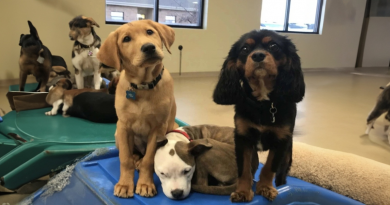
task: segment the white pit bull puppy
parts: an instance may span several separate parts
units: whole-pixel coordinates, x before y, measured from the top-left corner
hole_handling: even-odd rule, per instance
[[[161,182],[164,194],[171,199],[182,199],[187,197],[191,190],[202,193],[224,195],[229,195],[235,190],[237,177],[237,168],[235,159],[234,144],[234,128],[228,127],[221,127],[209,125],[200,125],[198,126],[189,126],[181,127],[168,133],[165,140],[158,143],[158,147],[155,157],[155,171]],[[252,168],[254,166],[254,174],[259,163],[257,153],[254,151]]]

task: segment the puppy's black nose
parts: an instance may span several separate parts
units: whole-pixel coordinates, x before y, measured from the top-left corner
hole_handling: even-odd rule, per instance
[[[154,45],[150,43],[146,43],[148,44],[144,44],[141,48],[141,51],[147,54],[151,54],[155,53],[156,49],[155,45]]]
[[[176,190],[171,191],[172,196],[176,199],[178,199],[182,197],[183,195],[183,190],[179,189],[174,189]]]
[[[253,61],[258,62],[260,62],[264,60],[265,56],[265,54],[261,53],[254,53],[252,56]]]
[[[72,36],[69,36],[70,40],[74,40]]]

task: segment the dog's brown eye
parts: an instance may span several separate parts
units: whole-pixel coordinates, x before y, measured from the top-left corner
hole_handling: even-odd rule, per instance
[[[189,170],[183,170],[183,174],[186,175],[191,171]]]
[[[273,52],[280,50],[279,49],[279,48],[276,44],[272,44],[269,46],[269,50]]]
[[[131,38],[129,36],[125,36],[127,37],[124,37],[123,42],[130,42]]]
[[[166,175],[162,172],[160,174],[162,175]]]
[[[250,49],[246,46],[244,46],[242,49],[243,52],[246,52]]]
[[[152,35],[154,32],[152,30],[148,29],[147,32],[148,35]]]

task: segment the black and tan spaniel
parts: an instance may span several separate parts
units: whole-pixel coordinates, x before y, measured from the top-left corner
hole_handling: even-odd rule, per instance
[[[254,194],[251,189],[252,180],[251,167],[251,158],[254,151],[264,151],[269,150],[269,155],[260,175],[260,180],[256,185],[256,193],[272,200],[279,194],[272,183],[276,173],[276,186],[286,184],[286,177],[292,162],[292,135],[294,128],[297,111],[296,104],[303,99],[305,91],[305,85],[299,57],[295,45],[287,38],[272,31],[262,30],[260,31],[252,31],[243,35],[232,47],[221,71],[219,81],[214,91],[213,98],[217,104],[226,105],[235,105],[235,137],[236,155],[239,177],[236,191],[232,193],[230,199],[234,202],[244,202],[252,200]]]

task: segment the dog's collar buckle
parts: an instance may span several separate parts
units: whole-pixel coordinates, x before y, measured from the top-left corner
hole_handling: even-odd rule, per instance
[[[143,90],[153,89],[158,83],[161,79],[163,74],[164,68],[165,67],[163,67],[160,74],[150,83],[138,84],[130,83],[130,87],[134,89]]]

